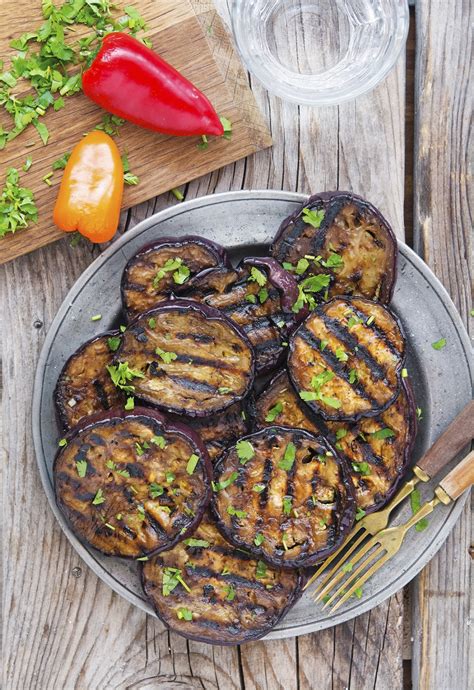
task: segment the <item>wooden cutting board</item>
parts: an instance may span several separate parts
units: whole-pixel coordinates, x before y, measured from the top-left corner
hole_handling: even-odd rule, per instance
[[[170,137],[141,129],[129,123],[122,126],[116,140],[121,152],[128,155],[131,171],[140,177],[139,185],[125,188],[123,208],[127,208],[271,145],[271,138],[249,88],[245,72],[234,50],[232,42],[212,4],[201,0],[119,0],[118,7],[133,3],[147,22],[146,36],[150,38],[154,49],[206,93],[220,115],[226,116],[233,124],[232,140],[214,139],[206,150],[197,149],[198,138]],[[52,224],[52,211],[63,171],[55,171],[50,188],[41,179],[50,172],[52,163],[75,145],[85,133],[101,122],[104,112],[81,93],[66,100],[66,107],[56,113],[49,111],[43,119],[50,132],[49,143],[43,146],[35,129],[30,127],[0,152],[0,187],[3,187],[6,168],[12,166],[21,170],[27,156],[32,156],[33,166],[21,176],[22,185],[33,190],[39,212],[38,223],[0,239],[0,264],[52,242],[65,235]],[[8,45],[11,40],[41,23],[40,0],[0,0],[0,58],[5,59],[13,51]],[[11,128],[9,117],[1,108],[0,123],[7,129]]]

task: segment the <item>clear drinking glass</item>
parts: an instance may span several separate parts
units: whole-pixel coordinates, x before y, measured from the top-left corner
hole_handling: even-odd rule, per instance
[[[232,7],[232,25],[238,48],[249,71],[257,77],[268,90],[283,98],[300,104],[323,105],[342,103],[374,88],[388,73],[393,66],[405,43],[408,31],[409,13],[407,0],[234,0]]]

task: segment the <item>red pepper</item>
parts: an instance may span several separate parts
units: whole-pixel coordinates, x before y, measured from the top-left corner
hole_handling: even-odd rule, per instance
[[[219,118],[212,105],[205,95],[175,69],[150,49],[128,34],[117,32],[105,36],[100,50],[89,68],[83,73],[82,80],[83,91],[92,100],[111,113],[146,128],[172,135],[212,135],[221,136],[224,130]]]

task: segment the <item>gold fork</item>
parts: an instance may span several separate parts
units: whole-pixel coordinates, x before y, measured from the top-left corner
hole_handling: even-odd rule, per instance
[[[435,487],[433,499],[425,503],[416,514],[411,517],[407,522],[399,526],[386,528],[367,541],[351,560],[349,576],[333,594],[329,594],[346,574],[343,568],[326,585],[320,592],[314,595],[315,600],[325,599],[324,609],[331,605],[340,596],[333,608],[334,612],[346,601],[377,571],[391,558],[397,553],[408,530],[420,520],[430,514],[439,503],[448,504],[456,499],[474,483],[474,451],[472,451]],[[374,551],[353,571],[353,567],[375,546]],[[368,567],[375,560],[374,564]]]
[[[355,550],[367,537],[375,535],[387,527],[390,514],[415,488],[420,481],[427,482],[449,463],[472,439],[474,424],[474,401],[470,401],[465,407],[413,468],[414,477],[405,483],[389,504],[382,510],[365,516],[359,521],[340,547],[323,562],[303,588],[306,589],[340,556],[337,564],[317,585],[315,592],[321,590],[338,569],[343,566]],[[357,535],[355,542],[344,552],[347,546]]]

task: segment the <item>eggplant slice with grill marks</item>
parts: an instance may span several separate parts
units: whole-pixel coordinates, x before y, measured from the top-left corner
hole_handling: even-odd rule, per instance
[[[302,578],[298,571],[286,571],[269,567],[228,543],[219,532],[209,517],[205,516],[193,536],[167,552],[145,563],[142,570],[142,582],[145,592],[159,617],[169,628],[187,638],[218,645],[232,645],[260,638],[273,628],[299,597],[302,587]]]
[[[392,498],[411,461],[411,455],[416,434],[416,410],[412,392],[407,380],[403,379],[400,393],[396,400],[386,410],[376,417],[362,419],[356,424],[345,422],[326,422],[315,417],[308,408],[304,409],[292,387],[286,372],[282,372],[270,382],[269,386],[257,399],[254,406],[254,424],[257,429],[262,429],[276,423],[280,425],[304,429],[315,433],[320,433],[329,438],[338,452],[346,461],[354,483],[357,507],[366,513],[378,511]]]
[[[417,429],[415,404],[410,386],[404,380],[399,396],[389,407],[377,417],[364,419],[348,428],[338,423],[338,430],[333,430],[337,437],[336,448],[350,465],[356,492],[357,507],[367,513],[378,511],[391,499],[409,466]]]
[[[193,531],[201,519],[210,498],[211,466],[205,447],[195,432],[183,424],[171,423],[160,413],[144,408],[137,408],[131,413],[118,409],[92,416],[74,428],[66,438],[67,443],[57,453],[53,467],[56,501],[79,538],[105,554],[131,558],[138,558],[171,548]]]
[[[165,238],[156,243],[144,247],[127,263],[122,276],[121,288],[123,307],[130,320],[139,314],[149,310],[161,302],[166,301],[185,284],[192,284],[194,277],[204,270],[214,267],[228,264],[227,254],[223,247],[198,236],[187,236],[179,239]]]
[[[292,308],[297,299],[298,291],[296,280],[273,259],[269,258],[250,257],[243,260],[237,268],[219,267],[202,273],[188,286],[183,286],[182,295],[220,310],[243,330],[254,348],[257,374],[265,373],[274,369],[286,354],[289,336],[305,313],[296,314]]]
[[[385,303],[390,302],[396,277],[397,245],[395,236],[390,226],[378,209],[360,197],[349,192],[336,191],[314,195],[293,214],[282,223],[272,246],[271,255],[284,265],[290,264],[303,281],[311,276],[325,274],[330,276],[329,296],[342,295],[354,295]]]
[[[68,359],[63,368],[57,382],[54,394],[55,405],[63,428],[67,430],[74,426],[84,418],[98,412],[104,411],[123,403],[123,397],[120,391],[116,389],[109,376],[106,367],[111,364],[115,353],[120,344],[120,336],[118,331],[113,331],[95,337],[84,344]]]
[[[362,298],[348,298],[338,297],[319,307],[302,324],[291,339],[288,366],[291,381],[301,397],[314,413],[319,414],[327,420],[337,421],[341,420],[356,421],[362,417],[376,416],[387,408],[397,398],[401,384],[401,371],[405,354],[405,340],[398,320],[386,307]]]
[[[241,401],[233,405],[222,412],[214,415],[210,418],[196,418],[186,417],[186,423],[194,429],[199,435],[206,447],[211,461],[217,460],[221,453],[225,450],[242,436],[250,432],[250,414],[248,411],[246,401]],[[170,419],[180,420],[183,418],[178,416],[170,416]]]
[[[214,470],[212,509],[219,529],[226,538],[237,547],[246,549],[257,557],[276,567],[307,567],[325,558],[337,548],[353,525],[355,513],[354,490],[345,461],[340,459],[325,439],[302,430],[273,426],[242,439],[221,456]]]
[[[246,396],[252,385],[254,377],[254,356],[252,348],[244,333],[218,310],[191,300],[175,300],[162,304],[157,308],[139,316],[123,333],[121,346],[117,353],[116,362],[125,364],[138,375],[133,381],[134,393],[137,397],[171,413],[199,417],[213,415],[226,409]]]

